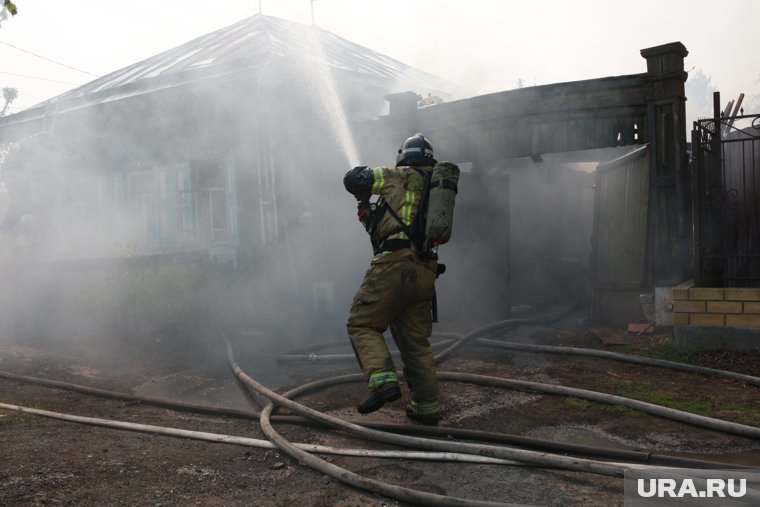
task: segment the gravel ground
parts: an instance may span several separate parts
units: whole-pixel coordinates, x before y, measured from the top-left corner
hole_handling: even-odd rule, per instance
[[[4,410],[0,412],[0,505],[151,506],[231,506],[235,505],[372,506],[408,504],[349,487],[312,470],[279,451],[96,427]],[[621,449],[634,449],[760,467],[760,442],[639,413],[557,396],[465,384],[443,382],[441,398],[446,414],[441,426],[482,430]],[[248,410],[252,407],[231,375],[218,344],[204,335],[183,342],[155,336],[140,336],[106,346],[80,347],[76,340],[32,343],[0,342],[0,370],[128,393]],[[715,417],[760,427],[760,388],[733,381],[606,360],[521,353],[469,345],[441,365],[440,369],[565,385],[666,402]],[[325,459],[367,477],[438,494],[504,502],[558,506],[614,506],[623,504],[623,480],[584,473],[520,466],[426,462],[401,459],[332,456]],[[102,398],[0,378],[0,402],[85,416],[264,439],[256,421],[191,413]],[[357,371],[355,363],[278,363],[271,350],[261,350],[248,337],[232,336],[239,364],[252,376],[281,390],[318,378]],[[304,397],[304,404],[340,417],[360,421],[405,423],[404,398],[367,417],[359,417],[352,408],[366,393],[360,384],[343,384]],[[603,347],[598,338],[569,321],[550,327],[520,327],[501,338],[537,343]],[[290,441],[362,448],[390,448],[312,426],[276,424]],[[709,353],[695,358],[703,364],[758,375],[760,353]],[[628,337],[629,350],[647,348],[666,335],[645,338]]]

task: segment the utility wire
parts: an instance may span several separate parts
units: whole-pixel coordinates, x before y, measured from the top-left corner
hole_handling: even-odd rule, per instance
[[[98,75],[84,70],[79,69],[57,61],[51,59],[24,49],[13,45],[6,42],[0,41],[0,44],[2,44],[15,49],[29,54],[42,59],[56,64],[76,71],[90,75],[96,77],[102,77]]]
[[[131,7],[129,9],[131,10],[125,10],[102,4],[92,0],[81,0],[92,5],[135,19],[152,24],[159,27],[167,27],[183,29],[197,34],[198,28],[173,20]],[[143,13],[150,17],[145,17],[134,14],[137,13]]]
[[[226,12],[211,8],[208,2],[205,3],[201,2],[196,2],[192,0],[170,0],[175,4],[179,3],[182,9],[187,9],[188,5],[194,6],[199,11],[205,14],[210,14],[216,16],[221,21],[232,23],[239,20],[239,18]],[[132,4],[135,4],[131,0],[127,0]]]
[[[41,97],[24,92],[20,92],[18,96],[25,98],[31,98],[35,100],[42,101],[43,101],[47,100],[51,98],[50,96],[46,97]]]
[[[0,71],[0,74],[4,74],[14,76],[32,79],[51,82],[56,83],[71,85],[79,85],[82,83],[77,83],[65,81],[56,80],[28,75],[9,72],[4,71]]]

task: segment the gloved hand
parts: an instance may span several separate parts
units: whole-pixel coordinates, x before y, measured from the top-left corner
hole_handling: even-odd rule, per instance
[[[344,186],[348,192],[352,194],[360,203],[364,201],[369,201],[373,184],[374,183],[372,173],[367,166],[357,166],[346,173],[343,180]]]

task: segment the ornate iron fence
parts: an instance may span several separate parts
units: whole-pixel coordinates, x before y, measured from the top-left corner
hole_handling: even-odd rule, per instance
[[[694,236],[695,284],[702,287],[760,287],[760,115],[749,115],[729,118],[714,118],[696,121],[692,132],[693,168]]]

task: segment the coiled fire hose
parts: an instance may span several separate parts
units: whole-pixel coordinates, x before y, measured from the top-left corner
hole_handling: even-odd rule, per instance
[[[621,404],[622,400],[626,400],[625,398],[615,397],[612,395],[605,395],[601,393],[594,393],[590,391],[579,390],[563,392],[566,389],[572,390],[573,388],[564,388],[561,386],[548,386],[546,391],[543,391],[540,384],[488,377],[474,376],[466,374],[451,374],[447,372],[442,372],[441,380],[470,381],[468,382],[484,383],[488,385],[514,388],[531,390],[540,392],[548,392],[552,394],[556,394],[569,395],[581,398],[590,399],[594,399],[594,401],[610,402],[603,399],[609,396],[612,403]],[[531,350],[532,348],[541,346],[535,346],[523,344],[512,344],[508,342],[496,342],[483,338],[507,326],[528,323],[537,322],[537,319],[522,319],[520,320],[505,321],[480,328],[468,334],[462,339],[458,341],[437,357],[446,357],[469,341],[475,339],[481,344],[493,346],[504,346],[507,348],[515,348],[519,350],[523,350],[539,352],[562,353],[578,353],[575,349],[564,347],[550,348],[558,350]],[[751,427],[714,419],[710,418],[706,418],[692,414],[682,413],[686,416],[684,421],[692,424],[696,423],[702,426],[721,431],[725,431],[738,434],[752,438],[758,438],[758,433],[759,429]],[[328,381],[319,381],[285,394],[285,396],[294,396],[312,390],[336,383],[350,381],[364,381],[359,374],[354,376],[345,376],[339,379],[325,379]],[[462,499],[454,499],[450,497],[442,497],[445,502],[455,502],[453,503],[443,503],[439,498],[424,500],[426,504],[428,500],[437,504],[446,505],[493,505],[492,503],[466,500]],[[711,374],[717,374],[713,372],[718,372],[717,375],[744,381],[757,385],[752,379],[758,380],[757,378],[748,376],[742,376],[739,374],[733,374],[733,372],[723,372],[716,370],[704,369],[709,371],[690,370],[700,373]],[[449,434],[456,430],[453,428],[429,428],[418,427],[417,430],[421,433],[435,434],[435,432],[441,430]],[[180,409],[189,410],[197,410],[203,412],[207,410],[215,411],[224,410],[201,406],[196,406],[188,404],[178,404],[184,406]],[[255,416],[256,414],[240,411],[229,411],[229,416],[244,416],[248,417]],[[106,391],[101,391],[90,388],[86,388],[82,391],[87,394],[102,395],[107,396]],[[649,410],[650,408],[643,402],[637,402],[637,400],[628,400],[643,405],[631,407],[644,411],[648,411],[651,413],[657,413]],[[264,386],[256,383],[252,383],[245,381],[246,385],[261,393]],[[274,416],[274,418],[289,422],[301,422],[296,418],[285,416]],[[385,426],[383,429],[387,429],[392,431],[400,429],[394,425],[373,425],[379,428]],[[593,354],[588,355],[597,355],[600,357],[607,357],[607,354],[615,354],[602,351],[598,351],[592,350]],[[408,492],[389,491],[389,493],[398,493],[404,495],[410,494],[414,496],[421,492],[413,492],[413,489]],[[734,466],[733,465],[717,464],[706,462],[699,462],[695,461],[695,463],[701,463],[718,467]],[[262,414],[266,413],[266,424],[269,424],[269,415],[272,409],[268,405],[269,411],[265,410]],[[652,405],[654,407],[675,413],[679,413],[680,411],[665,408]],[[163,400],[148,400],[145,402],[154,401],[158,404],[172,404]],[[681,363],[673,363],[675,369],[683,369],[690,372],[689,369],[680,367]],[[641,359],[650,360],[647,358],[640,358],[637,356],[631,356],[635,360],[631,362],[637,362]],[[661,364],[658,366],[671,367],[668,361],[661,361],[668,364]],[[0,408],[4,408],[15,407],[7,405],[0,405]],[[252,381],[252,379],[243,374],[242,379],[247,378]],[[456,503],[461,501],[468,502],[476,502],[474,503]],[[231,351],[227,343],[229,357]],[[548,321],[550,318],[543,318],[542,321]],[[0,376],[8,376],[0,372]],[[454,375],[448,379],[446,375]],[[275,399],[279,404],[283,401]],[[422,498],[415,501],[423,502]],[[458,335],[448,335],[455,338]],[[692,365],[682,365],[690,368]],[[294,406],[288,406],[292,411]],[[327,424],[324,420],[319,422]],[[608,466],[616,464],[603,464]],[[375,485],[368,483],[369,487]],[[619,472],[612,474],[617,476]],[[401,497],[390,495],[398,498],[402,499]],[[594,398],[586,397],[588,396],[594,396]],[[360,481],[365,480],[359,477]],[[241,374],[237,376],[241,379]],[[600,395],[600,399],[595,397]],[[473,432],[477,434],[483,432]],[[653,360],[657,362],[662,360]],[[677,417],[676,420],[682,420]],[[493,446],[484,446],[488,448]],[[522,437],[513,437],[516,438],[524,438]],[[215,441],[223,441],[221,440],[212,440]],[[570,349],[569,351],[562,349]],[[730,375],[722,375],[726,373]],[[489,454],[486,450],[485,454]],[[485,435],[480,436],[485,438]],[[645,455],[647,453],[640,453]]]

